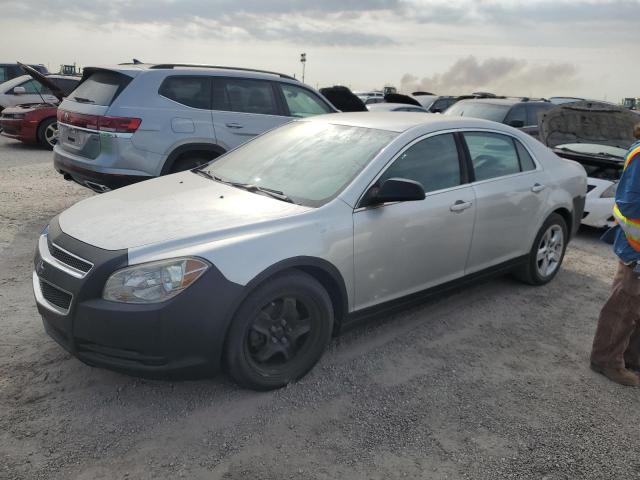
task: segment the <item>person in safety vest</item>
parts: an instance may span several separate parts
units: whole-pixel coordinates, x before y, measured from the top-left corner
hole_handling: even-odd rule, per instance
[[[630,148],[625,158],[624,168],[616,191],[613,215],[617,224],[604,235],[603,239],[613,243],[615,252],[619,259],[618,269],[613,282],[613,291],[601,311],[593,343],[591,358],[591,368],[615,382],[623,385],[640,386],[640,296],[640,141],[636,141]],[[640,140],[640,123],[634,127],[634,137]]]

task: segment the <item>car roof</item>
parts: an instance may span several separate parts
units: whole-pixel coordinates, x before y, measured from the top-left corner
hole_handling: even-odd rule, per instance
[[[421,109],[426,111],[423,107],[411,104],[399,103],[390,103],[383,102],[379,103],[369,104],[367,107],[371,111],[390,111],[396,108],[408,108]]]
[[[332,124],[391,131],[400,133],[415,127],[430,125],[436,130],[451,128],[500,128],[505,127],[496,122],[468,117],[457,117],[434,114],[426,114],[422,112],[384,112],[357,112],[328,114],[311,117],[307,117],[304,121],[324,122]]]
[[[153,71],[175,72],[181,74],[206,72],[210,74],[223,76],[230,75],[241,77],[247,77],[273,80],[274,78],[295,83],[301,83],[296,79],[288,75],[276,72],[240,67],[215,66],[211,65],[187,64],[167,64],[124,63],[116,65],[100,65],[84,67],[83,71],[89,73],[96,70],[110,70],[125,74],[134,77],[144,72]]]
[[[68,79],[73,80],[80,81],[81,77],[82,76],[76,75],[72,75],[52,74],[46,74],[45,76],[46,78],[57,79]]]
[[[519,103],[536,104],[542,103],[547,104],[551,102],[540,100],[526,100],[519,98],[489,98],[467,99],[462,100],[458,103],[478,103],[485,104],[498,105],[511,106]]]

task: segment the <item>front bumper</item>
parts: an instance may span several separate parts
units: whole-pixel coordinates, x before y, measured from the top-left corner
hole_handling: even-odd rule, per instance
[[[33,286],[38,310],[42,318],[46,332],[65,349],[87,364],[143,376],[162,376],[170,374],[194,374],[213,373],[219,369],[226,331],[242,292],[242,287],[227,280],[215,267],[211,267],[196,283],[174,298],[162,303],[143,305],[112,302],[102,299],[102,289],[107,279],[114,271],[127,265],[127,252],[102,250],[79,241],[63,233],[55,218],[50,225],[48,234],[42,238],[34,260]],[[92,266],[87,273],[70,268],[51,255],[56,248],[80,257]],[[69,257],[59,257],[68,263]]]
[[[596,228],[609,228],[615,226],[615,221],[613,216],[614,198],[603,198],[591,196],[588,195],[585,206],[584,213],[582,219],[582,224]]]
[[[22,141],[27,141],[30,139],[25,139],[23,130],[24,130],[23,119],[2,119],[0,122],[0,134],[6,137]]]

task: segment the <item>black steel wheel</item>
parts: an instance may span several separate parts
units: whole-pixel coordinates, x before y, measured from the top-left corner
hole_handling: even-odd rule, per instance
[[[301,377],[309,371],[320,358],[330,339],[333,326],[333,310],[331,300],[323,286],[312,277],[302,272],[292,271],[276,277],[257,288],[245,301],[238,311],[231,326],[226,345],[226,360],[229,373],[242,386],[260,390],[279,388]]]

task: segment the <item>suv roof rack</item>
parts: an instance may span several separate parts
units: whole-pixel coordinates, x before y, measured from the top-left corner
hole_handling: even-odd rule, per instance
[[[168,63],[166,64],[155,64],[150,66],[149,69],[172,69],[176,67],[210,68],[214,69],[231,70],[243,71],[275,75],[284,78],[292,80],[298,80],[296,78],[288,75],[276,72],[256,69],[249,68],[235,67],[213,65],[191,64],[176,64]]]

